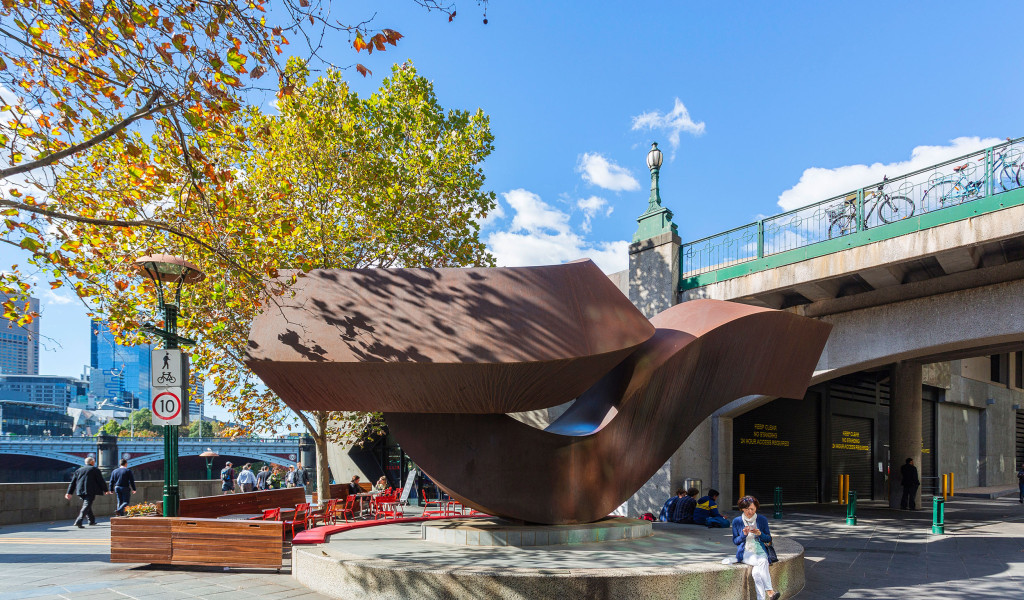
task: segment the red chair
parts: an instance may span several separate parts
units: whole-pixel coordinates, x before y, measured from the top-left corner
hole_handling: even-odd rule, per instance
[[[281,508],[275,508],[273,509],[263,509],[263,520],[272,521],[280,521]]]
[[[329,499],[320,511],[310,513],[309,522],[315,527],[317,519],[322,520],[323,524],[327,524],[329,521],[332,525],[336,520],[336,516],[334,515],[339,499]]]
[[[446,513],[446,509],[443,502],[439,500],[435,501],[431,501],[427,499],[426,489],[421,489],[422,496],[424,501],[424,510],[422,514],[423,517],[432,516],[444,516]],[[432,504],[437,509],[432,511],[428,510]]]
[[[292,519],[283,521],[285,526],[290,527],[292,534],[294,538],[296,525],[301,525],[303,529],[308,528],[308,526],[311,516],[309,512],[309,503],[303,503],[297,505]]]
[[[336,508],[336,513],[334,516],[335,520],[340,516],[346,523],[350,518],[354,519],[355,515],[355,503],[356,497],[353,495],[348,495],[344,504],[345,505]]]
[[[374,518],[397,518],[405,515],[398,503],[398,495],[393,494],[381,494],[375,501]]]

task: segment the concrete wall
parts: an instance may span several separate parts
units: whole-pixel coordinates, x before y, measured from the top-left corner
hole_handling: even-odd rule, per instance
[[[82,502],[76,495],[69,501],[64,498],[68,484],[59,482],[46,483],[8,483],[0,484],[0,526],[13,524],[44,521],[67,521],[69,525],[78,515]],[[191,480],[179,482],[181,498],[192,498],[220,494],[220,480]],[[144,502],[158,502],[162,500],[163,481],[140,481],[136,484],[139,491],[132,496],[131,504],[138,504]],[[106,495],[97,498],[93,506],[93,511],[97,517],[108,517],[113,515],[115,507],[115,495]]]
[[[980,409],[960,404],[942,403],[937,406],[937,431],[938,471],[939,475],[951,472],[955,473],[955,483],[958,488],[979,486],[979,447],[977,435],[980,419]]]

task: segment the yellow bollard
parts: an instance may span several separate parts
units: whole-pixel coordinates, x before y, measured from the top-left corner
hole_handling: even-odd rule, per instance
[[[851,490],[850,479],[850,475],[845,473],[844,478],[844,498],[848,499],[843,503],[849,504],[848,498]]]
[[[952,471],[949,475],[950,479],[949,480],[949,496],[951,497],[955,496],[955,475]]]
[[[844,488],[844,475],[839,473],[838,478],[838,504],[842,505],[846,504],[846,494]]]
[[[745,474],[741,473],[739,476],[739,498],[743,498],[745,495]]]
[[[948,499],[948,474],[942,474],[942,495],[944,501]]]

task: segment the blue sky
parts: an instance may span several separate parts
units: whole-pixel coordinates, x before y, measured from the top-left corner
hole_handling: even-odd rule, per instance
[[[442,106],[484,110],[490,116],[496,149],[485,165],[488,188],[496,192],[501,205],[482,233],[503,265],[554,263],[590,255],[608,272],[626,267],[625,249],[647,200],[649,176],[644,160],[651,141],[658,141],[667,156],[660,176],[663,201],[674,213],[684,243],[816,200],[970,150],[995,139],[1023,136],[1021,56],[1016,40],[1024,10],[1020,2],[991,2],[965,9],[963,3],[795,2],[744,6],[734,3],[649,2],[645,3],[492,1],[485,26],[480,6],[461,0],[455,20],[422,10],[406,0],[335,3],[334,17],[348,21],[377,13],[375,23],[399,30],[406,38],[383,53],[354,55],[344,36],[327,37],[323,56],[341,67],[360,61],[374,72],[366,80],[349,70],[355,90],[369,95],[396,62],[412,59],[420,74],[431,79]],[[43,373],[79,374],[88,360],[88,324],[81,308],[69,299],[41,289],[43,334],[54,338],[40,359]],[[16,260],[8,249],[0,249],[0,268]]]

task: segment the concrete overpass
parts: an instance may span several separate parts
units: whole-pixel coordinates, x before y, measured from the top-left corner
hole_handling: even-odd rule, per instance
[[[830,322],[835,327],[812,380],[820,385],[853,374],[873,372],[891,388],[891,398],[886,397],[887,455],[922,457],[922,364],[1024,351],[1024,171],[1024,138],[950,161],[683,245],[671,223],[671,212],[660,207],[660,194],[652,190],[650,209],[639,218],[638,241],[631,246],[630,271],[621,275],[620,287],[640,309],[650,316],[676,303],[698,298],[713,298],[785,310]],[[696,475],[729,496],[733,496],[734,420],[769,403],[773,398],[747,397],[727,405],[689,438],[648,493],[652,498],[665,494],[683,478]],[[998,479],[1013,471],[1012,428],[1020,405],[1007,396],[973,388],[956,400],[982,414],[981,439],[963,441],[981,448],[969,468]],[[985,439],[985,423],[1005,439],[1009,431],[1009,444]]]

